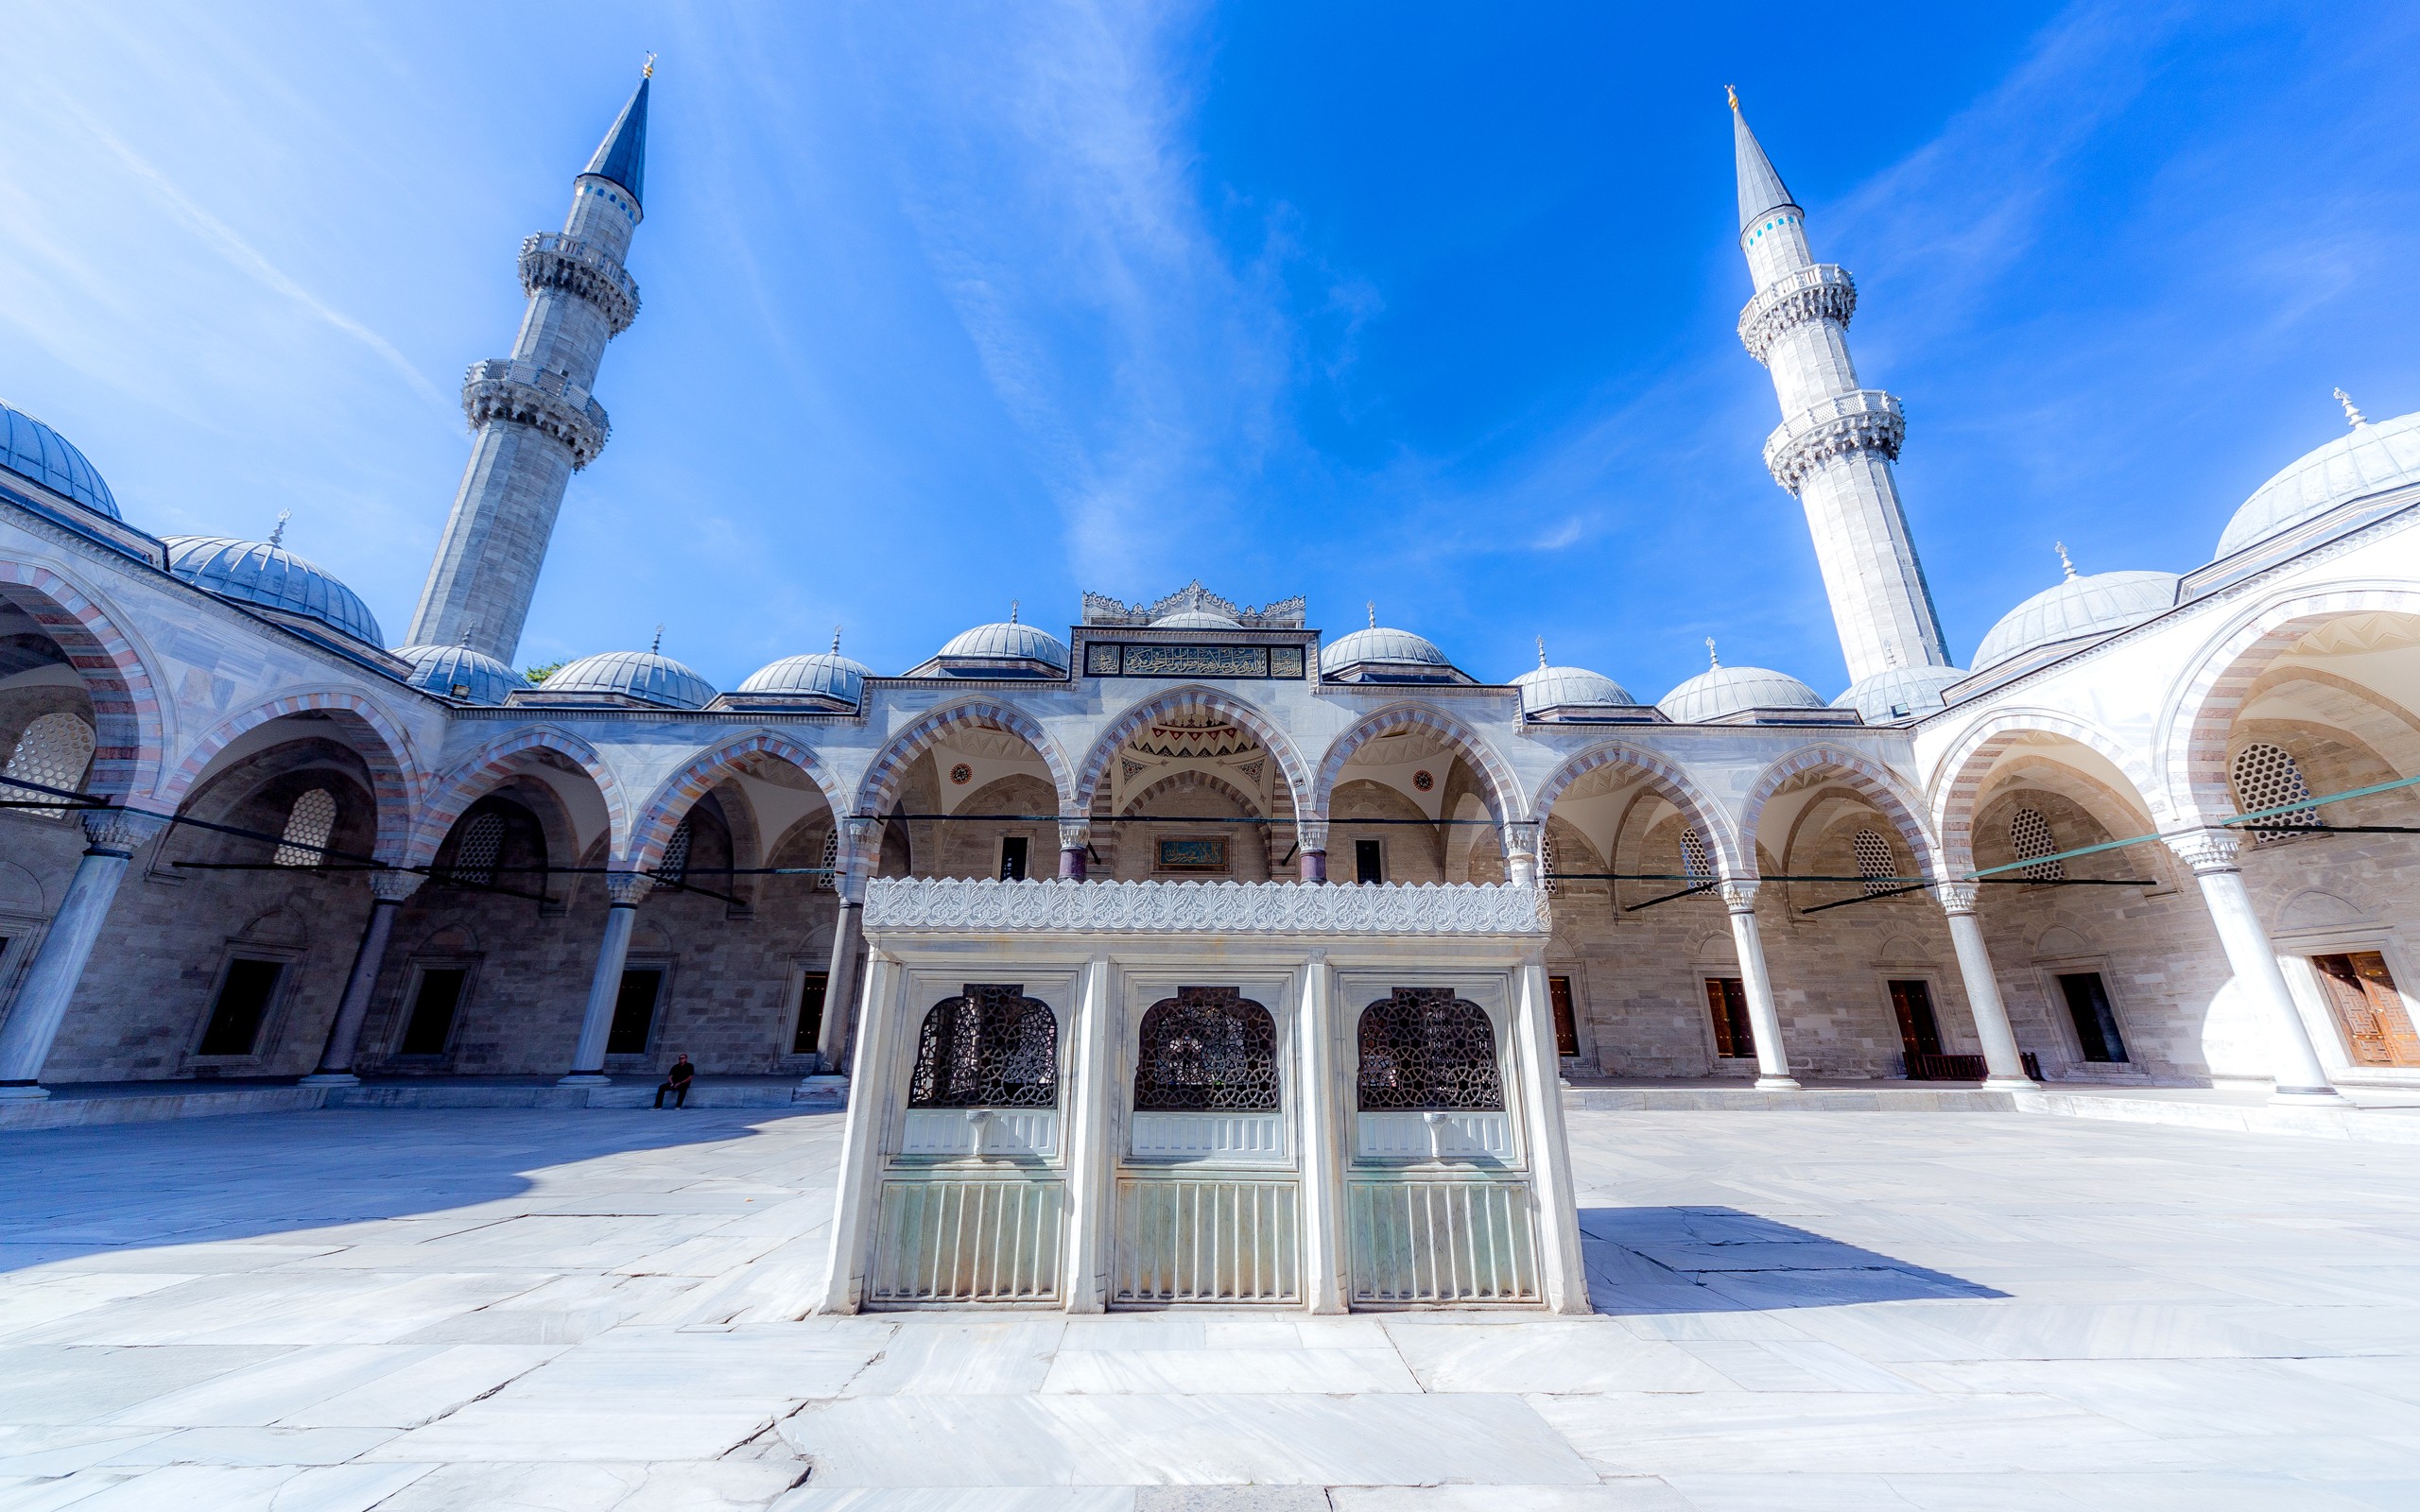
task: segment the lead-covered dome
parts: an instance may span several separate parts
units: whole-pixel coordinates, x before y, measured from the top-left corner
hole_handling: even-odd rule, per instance
[[[2044,647],[2104,636],[2140,624],[2173,607],[2180,579],[2177,575],[2149,571],[2124,571],[2078,576],[2071,571],[2067,579],[2021,602],[1988,631],[1976,650],[1975,668],[1979,672]]]
[[[1831,703],[1834,708],[1854,708],[1863,722],[1874,724],[1912,717],[1947,707],[1942,692],[1971,675],[1965,670],[1948,666],[1892,667],[1858,680]]]
[[[582,695],[624,697],[657,707],[699,710],[714,699],[717,692],[702,677],[685,665],[657,652],[624,651],[598,654],[570,662],[548,676],[540,688],[545,696]]]
[[[1521,690],[1523,714],[1533,719],[1586,719],[1592,713],[1608,711],[1635,712],[1641,707],[1630,693],[1609,678],[1582,668],[1542,665],[1513,679],[1512,685]]]
[[[1810,686],[1790,676],[1767,668],[1716,666],[1674,688],[1658,702],[1659,709],[1674,723],[1707,723],[1756,709],[1822,709],[1827,706]]]
[[[734,697],[755,696],[815,700],[853,708],[860,702],[864,679],[873,675],[872,669],[835,651],[782,658],[752,674],[735,691]]]
[[[944,676],[986,678],[1063,677],[1069,667],[1069,648],[1053,635],[1014,620],[979,626],[952,638],[927,665]]]
[[[515,688],[527,686],[526,680],[501,661],[463,645],[418,645],[399,648],[393,653],[413,665],[406,681],[436,696],[463,703],[484,706],[501,706]]]
[[[384,645],[383,634],[366,603],[334,576],[277,544],[222,537],[182,536],[164,538],[167,570],[180,579],[227,600],[320,625],[352,640],[375,647]]]
[[[1346,635],[1322,649],[1319,666],[1323,677],[1347,680],[1378,681],[1457,681],[1453,666],[1440,648],[1425,638],[1400,629],[1374,626]]]
[[[121,519],[120,511],[106,482],[80,451],[44,422],[0,401],[0,467],[112,520]]]
[[[2236,510],[2218,544],[2217,557],[2226,557],[2355,498],[2420,480],[2420,411],[2374,423],[2358,417],[2348,433],[2305,455],[2264,483]],[[2347,401],[2348,416],[2360,416]]]

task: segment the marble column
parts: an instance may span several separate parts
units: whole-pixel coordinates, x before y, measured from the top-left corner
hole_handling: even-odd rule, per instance
[[[354,1085],[359,1081],[352,1070],[359,1037],[383,964],[394,921],[404,902],[427,880],[420,873],[398,869],[372,871],[368,879],[373,897],[371,913],[317,1071],[302,1079],[302,1085]]]
[[[79,816],[89,842],[0,1031],[0,1101],[45,1099],[50,1093],[38,1084],[41,1073],[133,852],[168,824],[166,816],[123,808],[87,810]]]
[[[1801,1084],[1789,1074],[1779,1019],[1754,911],[1757,882],[1733,881],[1720,884],[1720,892],[1728,911],[1760,1071],[1755,1086],[1768,1090],[1797,1090]]]
[[[1510,821],[1501,825],[1502,842],[1508,880],[1514,885],[1527,886],[1535,885],[1538,881],[1538,823],[1534,821]]]
[[[818,1036],[819,1059],[824,1074],[847,1074],[846,1060],[857,1008],[856,988],[864,886],[877,851],[880,820],[855,816],[841,821],[842,841],[836,861],[840,874],[834,880],[838,905],[832,950],[828,963],[824,1017]]]
[[[1059,875],[1062,880],[1085,881],[1090,827],[1090,818],[1062,816],[1058,821],[1060,854]]]
[[[574,1086],[611,1085],[603,1070],[607,1045],[638,905],[651,886],[651,879],[637,871],[616,871],[606,874],[609,907],[571,1073],[558,1080],[558,1085]]]
[[[1121,1089],[1112,1062],[1115,1014],[1112,964],[1106,956],[1094,957],[1080,975],[1072,1074],[1061,1081],[1068,1094],[1065,1262],[1063,1284],[1067,1313],[1097,1314],[1106,1310],[1109,1283],[1109,1228],[1115,1189],[1116,1153],[1112,1144],[1113,1099]]]
[[[1326,858],[1329,824],[1325,819],[1298,818],[1296,824],[1298,834],[1298,859],[1301,881],[1307,883],[1323,883],[1327,880]]]
[[[2025,1071],[2022,1056],[2001,995],[1977,912],[1979,884],[1952,882],[1940,885],[1939,899],[1946,916],[1953,947],[1987,1068],[1986,1088],[2030,1091],[2038,1085]]]
[[[1518,1064],[1524,1073],[1528,1154],[1541,1229],[1542,1280],[1547,1309],[1558,1314],[1586,1314],[1590,1308],[1564,1110],[1549,985],[1542,957],[1523,964],[1517,981]]]
[[[2315,1045],[2288,988],[2272,944],[2254,908],[2237,860],[2243,837],[2232,831],[2213,828],[2169,838],[2167,844],[2194,872],[2238,985],[2256,1012],[2269,1021],[2275,1054],[2273,1099],[2280,1102],[2338,1104],[2339,1098],[2319,1058]]]
[[[879,951],[869,952],[865,988],[865,1027],[857,1041],[838,1173],[838,1196],[831,1223],[831,1238],[824,1290],[814,1310],[821,1313],[856,1313],[861,1308],[878,1194],[883,1135],[894,1101],[895,1031],[900,1015],[891,1000],[902,972],[892,959]]]
[[[1299,1105],[1297,1124],[1303,1147],[1301,1191],[1306,1305],[1312,1314],[1343,1314],[1349,1310],[1349,1257],[1346,1252],[1344,1208],[1347,1152],[1347,1108],[1352,1086],[1339,1071],[1340,1044],[1335,1007],[1335,973],[1323,949],[1311,951],[1304,964],[1297,1025],[1301,1076],[1291,1091]]]

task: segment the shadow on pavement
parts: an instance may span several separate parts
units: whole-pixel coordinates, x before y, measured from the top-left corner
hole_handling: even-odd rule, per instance
[[[1582,1208],[1580,1222],[1593,1309],[1610,1314],[1760,1311],[1893,1300],[1996,1298],[2010,1294],[1728,1207]]]

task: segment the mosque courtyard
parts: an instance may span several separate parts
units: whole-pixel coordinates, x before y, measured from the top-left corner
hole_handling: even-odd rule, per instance
[[[839,1114],[463,1109],[303,1112],[0,1134],[0,1508],[277,1508],[285,1512],[489,1507],[1067,1512],[1331,1507],[1346,1512],[1963,1508],[2402,1509],[2420,1504],[2420,1179],[2407,1147],[1988,1113],[1571,1112],[1596,1316],[1178,1311],[1073,1318],[1039,1311],[800,1317],[823,1268]]]

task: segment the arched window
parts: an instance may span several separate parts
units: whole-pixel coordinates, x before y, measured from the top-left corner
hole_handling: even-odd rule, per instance
[[[1853,837],[1853,851],[1858,876],[1868,879],[1862,885],[1866,896],[1874,896],[1893,890],[1900,885],[1892,880],[1895,874],[1895,866],[1891,846],[1883,834],[1871,829],[1858,831]]]
[[[334,795],[326,788],[313,788],[297,797],[290,810],[272,861],[280,867],[318,867],[325,861],[324,851],[337,814]]]
[[[658,881],[676,885],[684,882],[692,838],[692,828],[689,820],[684,819],[676,829],[666,843],[655,872]]]
[[[465,827],[457,847],[452,871],[455,880],[481,886],[492,885],[494,882],[507,826],[504,816],[492,811],[475,816]]]
[[[833,891],[837,889],[838,855],[838,832],[837,826],[825,835],[818,866],[821,869],[813,885],[815,890]]]
[[[2047,819],[2039,810],[2028,807],[2017,810],[2011,818],[2010,831],[2014,855],[2020,860],[2055,854],[2059,848]],[[2064,862],[2053,860],[2026,868],[2025,876],[2040,882],[2064,879]]]
[[[2284,808],[2312,797],[2307,783],[2292,756],[2274,744],[2259,743],[2244,746],[2234,757],[2232,771],[2238,811],[2247,814]],[[2314,806],[2272,816],[2259,822],[2279,825],[2317,826],[2320,815]],[[2272,843],[2287,836],[2274,831],[2255,830],[2256,844]]]
[[[1390,998],[1368,1005],[1359,1020],[1358,1108],[1363,1111],[1393,1109],[1501,1109],[1504,1106],[1493,1025],[1482,1008],[1447,988],[1398,988]]]
[[[78,789],[96,747],[93,729],[73,713],[56,712],[33,719],[16,742],[5,771],[8,777],[46,788],[70,791]],[[18,811],[53,818],[63,816],[67,809],[64,805]],[[10,801],[27,801],[40,796],[31,790],[20,788],[7,794]]]
[[[1708,850],[1700,833],[1692,827],[1682,829],[1679,841],[1684,873],[1690,878],[1711,878],[1714,873]]]
[[[966,984],[962,995],[942,1000],[927,1012],[922,1026],[908,1102],[909,1108],[1047,1108],[1056,1106],[1056,1018],[1046,1004],[1023,994],[1022,985]]]
[[[1142,1021],[1133,1108],[1138,1111],[1275,1110],[1279,1106],[1272,1017],[1262,1004],[1242,998],[1234,988],[1180,987],[1177,996],[1153,1004]]]

